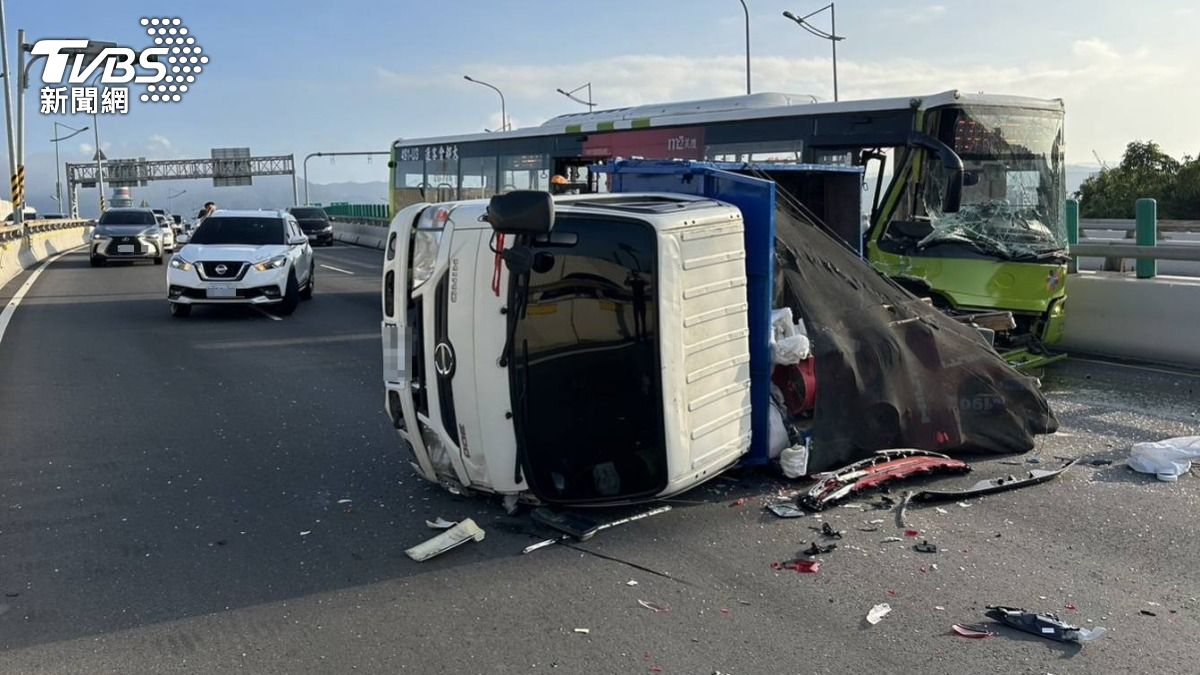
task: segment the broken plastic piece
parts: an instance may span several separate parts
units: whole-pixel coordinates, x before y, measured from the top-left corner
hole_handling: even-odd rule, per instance
[[[793,518],[805,516],[808,513],[791,502],[781,502],[781,503],[768,504],[766,508],[776,516],[782,518]]]
[[[837,545],[832,543],[824,546],[819,545],[815,542],[812,542],[809,548],[801,552],[804,555],[813,556],[831,552],[837,548]]]
[[[888,603],[880,603],[871,608],[866,617],[867,622],[872,625],[876,625],[881,622],[884,617],[891,612],[892,609]]]
[[[913,529],[908,529],[903,533],[907,537],[916,537],[920,535],[920,531]]]
[[[782,562],[775,562],[771,564],[771,568],[776,571],[787,570],[793,570],[799,573],[803,573],[814,574],[819,572],[821,565],[819,561],[804,559],[798,559]]]
[[[590,634],[590,629],[586,628],[575,628],[573,632],[575,633],[582,634]]]
[[[958,635],[968,638],[979,639],[994,637],[995,633],[988,630],[983,625],[974,625],[954,624],[951,629]]]
[[[425,521],[426,526],[431,529],[444,530],[451,528],[456,524],[454,521],[449,521],[439,517],[432,521],[428,520]]]
[[[957,500],[1016,489],[1046,482],[1055,478],[1067,470],[1076,463],[1077,459],[1071,459],[1059,468],[1054,470],[1033,469],[1029,471],[1027,477],[1021,478],[1010,476],[980,481],[965,490],[924,490],[913,493],[911,499],[917,501],[926,501]]]
[[[835,529],[828,522],[824,522],[820,528],[814,526],[809,528],[815,531],[819,532],[824,536],[829,538],[840,539],[842,538],[842,532]]]
[[[851,495],[889,483],[916,475],[945,472],[970,472],[970,466],[964,462],[949,457],[943,454],[913,449],[879,451],[870,457],[827,474],[798,499],[800,505],[811,510],[822,510],[831,504],[845,499]]]
[[[485,532],[470,518],[466,518],[450,528],[445,530],[436,536],[418,545],[404,551],[410,558],[418,562],[430,559],[469,541],[482,541],[485,537]]]
[[[654,508],[638,514],[599,525],[595,531],[605,530],[616,526],[625,524],[670,511],[672,507],[667,505]],[[573,540],[570,535],[564,535],[557,538],[544,540],[526,547],[523,549],[522,554],[527,554],[540,549],[556,544]]]
[[[1041,614],[1021,609],[1001,606],[988,606],[986,615],[1010,627],[1048,639],[1063,642],[1085,642],[1100,638],[1107,632],[1105,628],[1099,627],[1093,630],[1072,625],[1063,621],[1055,614]]]
[[[918,552],[927,553],[937,553],[938,549],[936,545],[931,543],[924,539],[923,541],[913,546],[913,549]]]
[[[668,612],[670,611],[670,607],[666,605],[662,605],[655,603],[639,599],[638,604],[657,613]]]
[[[576,513],[568,512],[558,512],[546,507],[537,507],[531,513],[532,520],[568,535],[579,541],[585,541],[591,538],[599,529],[599,524],[590,518]]]

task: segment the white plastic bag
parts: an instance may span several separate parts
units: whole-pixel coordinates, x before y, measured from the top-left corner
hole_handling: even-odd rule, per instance
[[[776,342],[773,346],[772,354],[774,365],[793,365],[809,358],[810,354],[810,340],[804,335],[796,334],[784,338]]]
[[[1154,474],[1160,481],[1175,482],[1180,475],[1189,471],[1193,460],[1200,460],[1200,436],[1171,438],[1155,442],[1136,443],[1132,446],[1130,456],[1127,463],[1130,468],[1141,473]]]
[[[799,478],[807,474],[807,465],[809,453],[808,447],[803,444],[799,444],[782,450],[779,456],[780,466],[783,473],[787,478],[792,479]]]
[[[781,453],[789,444],[789,436],[784,421],[783,415],[777,405],[773,404],[770,406],[769,421],[768,452],[770,460],[779,457]]]
[[[772,327],[772,343],[795,334],[795,329],[793,321],[793,315],[790,308],[785,307],[780,309],[773,310],[771,315]]]

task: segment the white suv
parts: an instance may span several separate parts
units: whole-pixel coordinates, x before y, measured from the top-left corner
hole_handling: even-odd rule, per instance
[[[193,304],[276,304],[282,314],[292,314],[300,299],[311,299],[315,284],[313,250],[294,217],[284,210],[219,210],[207,218],[190,235],[180,237],[182,245],[170,260],[167,273],[168,292],[171,314],[177,317],[189,316]]]

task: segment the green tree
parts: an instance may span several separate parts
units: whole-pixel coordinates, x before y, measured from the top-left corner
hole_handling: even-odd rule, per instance
[[[1128,144],[1120,164],[1116,167],[1106,169],[1084,181],[1078,194],[1081,204],[1081,216],[1091,218],[1134,218],[1135,201],[1140,198],[1153,198],[1157,200],[1159,217],[1166,219],[1200,219],[1200,160],[1186,156],[1180,161],[1165,153],[1154,141],[1135,141]]]

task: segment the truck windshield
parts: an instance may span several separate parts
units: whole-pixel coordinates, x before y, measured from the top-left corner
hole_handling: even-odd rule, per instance
[[[1065,190],[1065,168],[1063,162],[1063,120],[1061,112],[979,107],[943,110],[938,135],[963,159],[964,173],[961,207],[957,213],[942,213],[940,193],[944,181],[937,161],[926,161],[919,208],[929,219],[930,231],[916,244],[919,250],[943,244],[961,244],[985,255],[1014,260],[1034,260],[1055,256],[1067,246],[1064,218]]]
[[[520,440],[526,457],[526,478],[535,493],[547,501],[563,502],[620,500],[651,495],[665,488],[667,472],[664,443],[656,295],[657,269],[655,232],[647,223],[631,220],[560,216],[548,242],[534,245],[535,261],[530,277],[528,302],[515,332],[516,356],[511,373]]]

